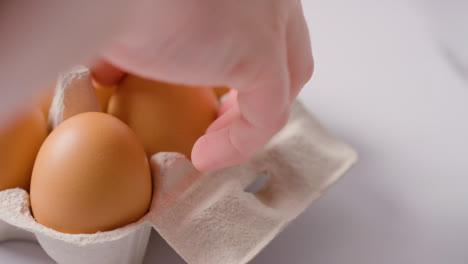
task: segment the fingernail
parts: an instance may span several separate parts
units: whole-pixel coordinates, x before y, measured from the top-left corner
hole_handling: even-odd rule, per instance
[[[222,115],[220,116],[207,128],[206,133],[209,133],[217,131],[224,128],[228,127],[233,121],[240,113],[238,107],[234,106]]]
[[[242,158],[240,154],[232,145],[229,140],[229,127],[217,131],[209,133],[201,137],[195,144],[192,151],[192,162],[197,170],[202,171],[210,171],[230,166],[242,162]]]

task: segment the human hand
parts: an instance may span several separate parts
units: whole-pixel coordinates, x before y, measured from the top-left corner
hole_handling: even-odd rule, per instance
[[[284,126],[288,119],[290,106],[303,86],[310,78],[313,71],[313,62],[308,31],[299,0],[259,0],[243,1],[221,0],[194,1],[188,0],[155,1],[143,0],[140,5],[136,5],[123,31],[104,52],[100,61],[96,62],[92,68],[96,79],[108,85],[118,82],[124,72],[130,72],[148,78],[180,84],[212,86],[227,86],[233,89],[220,107],[218,119],[208,128],[207,133],[196,142],[192,151],[192,160],[197,170],[208,171],[240,163],[249,159],[268,142],[270,138]]]
[[[308,32],[299,0],[251,0],[247,1],[219,0],[192,1],[188,0],[112,0],[68,2],[52,0],[46,3],[28,4],[21,1],[5,0],[0,11],[0,35],[7,36],[0,44],[0,125],[37,95],[37,90],[47,85],[60,71],[78,63],[84,63],[97,57],[101,59],[93,68],[97,78],[112,83],[119,79],[123,71],[158,80],[189,85],[226,86],[234,89],[220,108],[220,116],[210,127],[205,135],[196,142],[192,154],[193,163],[199,170],[210,170],[239,163],[248,159],[264,145],[286,122],[290,105],[312,73],[313,65]]]

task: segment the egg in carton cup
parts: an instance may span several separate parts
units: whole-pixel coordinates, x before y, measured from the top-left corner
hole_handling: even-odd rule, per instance
[[[150,156],[148,165],[151,170],[152,183],[149,208],[139,218],[109,230],[105,228],[92,232],[78,233],[74,230],[64,228],[53,217],[49,220],[43,220],[35,197],[35,180],[41,173],[34,171],[31,185],[33,209],[31,214],[30,196],[25,189],[11,188],[0,192],[0,240],[21,239],[37,241],[50,257],[59,263],[142,263],[151,231],[155,229],[180,256],[190,264],[234,264],[247,263],[257,254],[289,223],[304,211],[312,202],[316,200],[357,161],[357,154],[352,148],[329,135],[319,123],[299,102],[294,102],[288,124],[258,153],[250,161],[232,167],[204,173],[196,170],[186,155],[174,152],[160,152]],[[50,130],[56,129],[65,120],[85,112],[100,112],[100,108],[92,83],[89,69],[79,66],[61,75],[58,81],[49,116]],[[57,196],[50,198],[41,210],[54,210],[53,205],[61,206],[60,202],[69,198]],[[82,223],[84,228],[102,221],[106,224],[106,220],[98,219],[92,223]],[[74,175],[80,175],[81,169],[72,166]],[[113,204],[118,208],[127,210],[124,205]],[[79,219],[82,212],[71,212]],[[44,155],[41,150],[35,163]],[[57,163],[58,167],[67,165]],[[85,180],[87,175],[81,175]]]

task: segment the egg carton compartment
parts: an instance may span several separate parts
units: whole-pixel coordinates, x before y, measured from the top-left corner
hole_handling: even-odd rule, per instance
[[[154,177],[154,196],[148,213],[138,221],[118,229],[92,234],[64,234],[48,228],[36,222],[31,214],[29,206],[29,195],[23,189],[11,189],[0,192],[0,241],[12,239],[36,240],[52,259],[60,263],[141,263],[144,257],[150,233],[153,227],[189,264],[235,264],[246,263],[258,253],[289,223],[306,209],[311,203],[317,199],[357,161],[357,154],[352,148],[330,136],[310,113],[297,101],[293,106],[288,124],[272,139],[268,145],[251,160],[240,165],[207,173],[199,173],[183,155],[176,153],[159,153],[153,156],[150,162]]]

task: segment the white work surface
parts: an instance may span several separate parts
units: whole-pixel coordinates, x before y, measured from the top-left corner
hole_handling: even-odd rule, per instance
[[[360,154],[360,162],[323,197],[280,234],[272,243],[253,260],[253,264],[323,264],[468,263],[468,86],[461,75],[446,57],[429,31],[420,12],[405,1],[342,0],[320,1],[303,0],[311,32],[317,71],[299,97],[333,134],[354,146]],[[0,245],[0,263],[54,263],[36,244],[22,242],[8,242]],[[153,231],[145,263],[184,263],[177,254]]]

